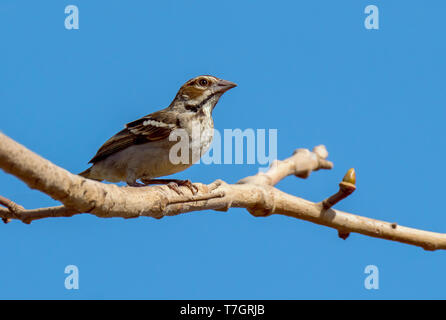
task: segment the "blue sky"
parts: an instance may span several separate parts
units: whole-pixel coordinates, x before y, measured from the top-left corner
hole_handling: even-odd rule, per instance
[[[357,192],[336,206],[340,210],[436,232],[446,232],[446,216],[442,206],[446,174],[442,167],[446,116],[444,16],[446,4],[439,1],[246,1],[50,1],[39,2],[4,0],[0,3],[1,61],[0,83],[1,131],[58,165],[76,173],[83,170],[100,145],[126,123],[168,105],[183,82],[199,74],[210,74],[238,83],[238,87],[224,95],[214,112],[216,129],[278,129],[278,158],[286,158],[297,148],[325,144],[335,165],[333,170],[316,172],[307,180],[289,177],[277,185],[281,190],[317,202],[336,191],[338,183],[348,168],[357,168]],[[0,298],[115,299],[292,299],[308,298],[337,299],[445,298],[445,252],[427,252],[417,247],[352,234],[346,241],[339,239],[335,230],[284,216],[255,218],[239,208],[224,212],[194,213],[160,219],[102,219],[87,215],[38,221],[28,225],[16,222],[0,226],[2,257],[0,265]],[[219,178],[232,182],[257,172],[259,165],[197,165],[175,176],[207,183]],[[56,205],[48,196],[28,189],[21,181],[0,172],[0,193],[28,208]],[[379,290],[364,289],[364,267],[375,264],[379,269]],[[366,30],[364,8],[371,3],[379,7],[379,30]],[[65,6],[71,4],[79,7],[79,30],[65,30]],[[79,290],[65,290],[65,267],[72,264],[79,267]]]

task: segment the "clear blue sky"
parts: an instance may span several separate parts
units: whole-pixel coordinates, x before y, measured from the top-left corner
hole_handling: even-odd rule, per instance
[[[214,113],[217,129],[278,128],[278,158],[288,157],[295,148],[326,144],[336,168],[315,173],[307,180],[289,177],[278,185],[280,189],[316,202],[336,191],[338,183],[349,167],[357,168],[357,192],[335,207],[341,210],[436,232],[446,232],[446,212],[443,208],[446,101],[444,82],[446,49],[444,19],[446,4],[440,1],[216,1],[44,1],[2,0],[0,4],[0,103],[1,107],[0,130],[54,163],[76,173],[84,170],[99,146],[126,123],[168,105],[183,81],[200,74],[210,74],[239,83],[221,99]],[[28,225],[16,222],[1,226],[0,298],[49,298],[248,299],[349,298],[370,299],[405,298],[445,298],[445,252],[427,252],[417,247],[352,234],[346,241],[339,239],[335,230],[283,216],[254,218],[244,210],[232,209],[228,212],[202,212],[161,219],[102,219],[87,215],[38,221]],[[197,165],[176,176],[207,183],[219,178],[232,182],[256,172],[259,165]],[[18,179],[0,172],[0,194],[18,202],[28,208],[56,205],[48,196],[29,189]],[[379,30],[364,29],[364,7],[377,4],[380,13]],[[380,270],[379,290],[364,289],[364,267],[373,264]],[[79,266],[80,290],[65,290],[65,267],[69,264]],[[79,6],[79,30],[66,30],[64,7],[70,4]]]

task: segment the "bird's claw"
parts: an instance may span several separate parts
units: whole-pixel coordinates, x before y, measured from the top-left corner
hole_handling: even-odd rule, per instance
[[[179,195],[184,195],[182,191],[180,190],[179,185],[175,182],[169,182],[167,185],[170,189],[174,191]]]
[[[143,182],[144,185],[157,184],[163,184],[167,185],[170,189],[174,191],[179,195],[184,195],[184,194],[179,187],[181,186],[185,186],[186,187],[191,191],[193,195],[197,194],[198,190],[198,187],[196,186],[189,180],[157,179],[149,179],[141,178],[143,179],[139,179]]]
[[[178,193],[178,194],[183,195],[183,194],[179,188],[179,186],[184,186],[188,188],[192,193],[194,195],[198,193],[198,187],[193,184],[190,180],[177,180],[179,181],[171,182],[168,184],[169,188],[170,188]]]

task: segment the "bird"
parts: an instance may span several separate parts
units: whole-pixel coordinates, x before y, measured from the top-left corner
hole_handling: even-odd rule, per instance
[[[182,85],[170,105],[164,109],[151,113],[139,119],[126,124],[123,130],[114,135],[101,146],[94,157],[89,162],[93,166],[78,174],[82,177],[98,181],[119,182],[126,182],[129,187],[139,187],[154,184],[166,184],[176,192],[181,193],[179,186],[186,186],[195,194],[198,190],[189,180],[167,179],[154,179],[166,176],[185,170],[198,161],[200,157],[209,149],[213,138],[213,130],[214,126],[212,113],[221,96],[227,91],[237,86],[235,83],[209,75],[202,75],[189,80]],[[177,143],[177,139],[170,138],[175,133],[184,133],[190,142],[186,161],[171,161],[171,148]],[[198,152],[200,156],[190,157],[194,152]],[[194,128],[198,128],[199,134],[194,134]]]

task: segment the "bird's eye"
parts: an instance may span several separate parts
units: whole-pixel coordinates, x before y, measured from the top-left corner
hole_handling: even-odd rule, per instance
[[[199,79],[199,84],[202,86],[207,86],[208,85],[208,81],[205,79],[201,79],[200,81]]]

